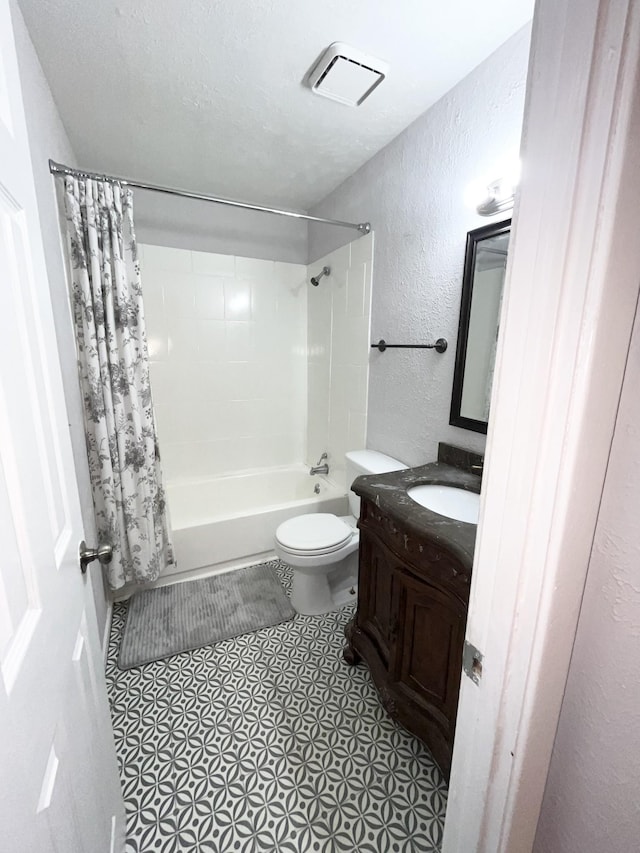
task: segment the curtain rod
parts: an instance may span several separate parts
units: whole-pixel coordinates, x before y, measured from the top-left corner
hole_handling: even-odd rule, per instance
[[[210,202],[233,207],[300,219],[318,223],[354,229],[363,234],[368,234],[371,230],[370,223],[354,223],[319,217],[293,211],[262,206],[225,198],[136,181],[131,179],[112,176],[75,169],[49,159],[49,170],[54,175],[66,175],[116,183],[144,190],[163,193],[175,196]]]

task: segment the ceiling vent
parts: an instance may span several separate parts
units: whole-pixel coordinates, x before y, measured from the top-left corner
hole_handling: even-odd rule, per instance
[[[388,72],[388,63],[368,55],[344,43],[336,42],[329,46],[310,74],[308,82],[315,93],[350,106],[360,105],[384,79]]]

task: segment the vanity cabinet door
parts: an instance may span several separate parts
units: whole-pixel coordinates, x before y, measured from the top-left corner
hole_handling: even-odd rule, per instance
[[[390,669],[389,679],[396,693],[405,698],[411,729],[426,742],[438,762],[447,775],[450,767],[461,674],[467,607],[454,596],[404,571],[399,571],[395,577],[399,623]]]
[[[397,624],[397,619],[393,618],[392,601],[393,578],[398,566],[398,562],[390,551],[369,532],[362,530],[360,541],[359,597],[357,621],[359,627],[371,640],[386,665],[389,661],[389,652],[393,637],[393,630]]]

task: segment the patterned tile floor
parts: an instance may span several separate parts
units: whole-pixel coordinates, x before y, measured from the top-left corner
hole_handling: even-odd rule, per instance
[[[350,668],[342,661],[343,628],[353,612],[352,606],[321,617],[296,616],[292,621],[128,671],[118,670],[116,659],[126,614],[126,603],[114,607],[107,671],[111,709],[128,821],[126,853],[232,853],[361,851],[365,853],[439,851],[446,803],[446,785],[424,746],[391,721],[381,707],[365,665]],[[282,563],[273,563],[286,590],[290,588],[290,570]]]

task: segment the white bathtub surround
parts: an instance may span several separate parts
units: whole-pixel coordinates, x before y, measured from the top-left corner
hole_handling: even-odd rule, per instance
[[[306,318],[308,285],[305,266],[147,245],[141,249],[142,278],[150,349],[153,395],[166,480],[173,483],[199,478],[215,477],[240,470],[296,464],[302,462],[305,443],[306,396]]]
[[[371,286],[372,234],[340,249],[308,268],[301,265],[146,245],[141,250],[142,277],[151,359],[151,379],[178,566],[167,571],[160,580],[162,584],[258,562],[273,555],[273,536],[279,524],[296,515],[321,512],[343,515],[347,512],[344,454],[350,448],[365,446]],[[308,469],[325,450],[329,453],[330,477],[309,476]],[[326,262],[332,270],[315,288],[308,281]]]
[[[308,288],[308,403],[307,464],[316,464],[322,452],[327,451],[329,456],[330,478],[347,487],[344,463],[346,451],[366,446],[368,368],[370,347],[371,285],[374,234],[369,234],[327,255],[308,267],[309,276],[314,275],[326,265],[331,269],[330,275],[322,278],[318,286]]]
[[[273,556],[273,535],[279,524],[299,514],[317,512],[344,514],[348,509],[344,491],[323,477],[310,477],[306,468],[299,465],[243,473],[227,476],[168,484],[167,492],[171,513],[174,546],[178,565],[164,573],[158,585],[189,579],[252,564]],[[320,485],[320,494],[313,493],[315,484]]]

